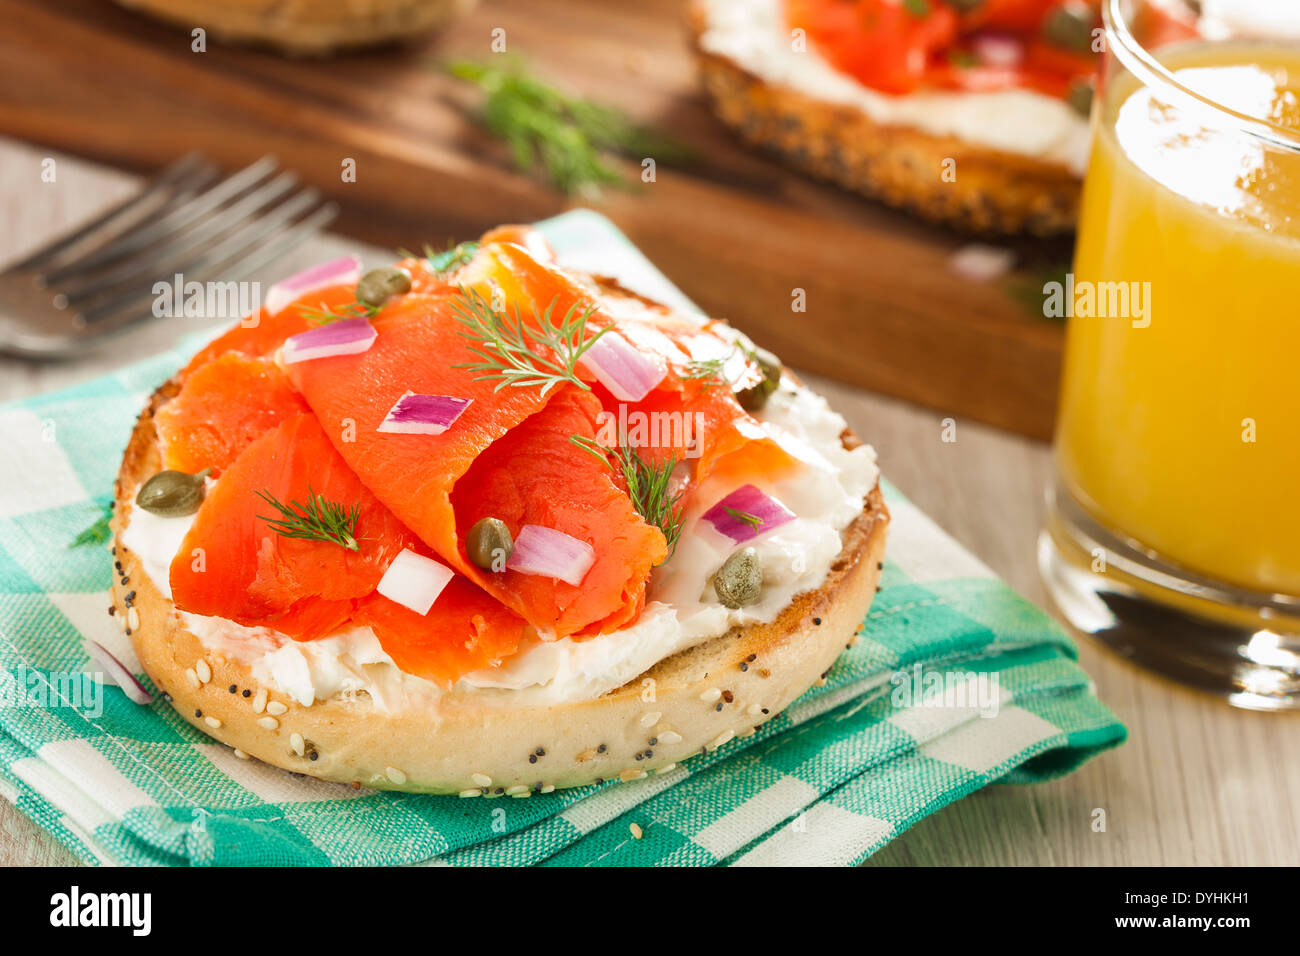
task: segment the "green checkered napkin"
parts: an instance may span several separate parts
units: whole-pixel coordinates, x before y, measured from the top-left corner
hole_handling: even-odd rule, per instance
[[[0,792],[86,861],[143,864],[514,864],[518,865],[855,864],[924,816],[991,782],[1033,783],[1063,774],[1124,739],[1126,730],[1095,697],[1070,640],[1046,616],[1012,592],[892,488],[885,489],[894,517],[884,578],[857,643],[844,653],[825,681],[749,738],[736,739],[663,775],[521,799],[469,799],[359,791],[243,760],[182,722],[161,699],[139,708],[112,686],[98,692],[80,639],[93,636],[140,670],[116,622],[107,615],[111,558],[104,546],[67,547],[107,503],[122,450],[145,397],[184,360],[178,350],[75,388],[0,407],[0,743]],[[619,276],[644,293],[684,304],[680,294],[603,217],[576,211],[543,225],[567,262]]]

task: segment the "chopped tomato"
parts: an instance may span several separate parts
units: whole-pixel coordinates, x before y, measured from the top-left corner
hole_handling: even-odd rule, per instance
[[[804,29],[811,42],[835,67],[854,76],[866,86],[888,93],[904,94],[923,89],[950,89],[985,92],[1020,88],[1064,98],[1079,81],[1088,79],[1096,72],[1097,56],[1080,50],[1087,39],[1088,21],[1100,26],[1098,0],[787,0],[790,25]],[[1059,39],[1062,29],[1063,17],[1065,41]]]
[[[790,23],[805,30],[810,40],[840,69],[856,76],[869,86],[886,92],[905,93],[913,91],[923,84],[933,53],[952,44],[956,40],[958,20],[956,12],[940,0],[791,0]]]

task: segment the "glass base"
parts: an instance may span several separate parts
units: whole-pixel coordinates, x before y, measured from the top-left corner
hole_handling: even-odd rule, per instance
[[[1177,681],[1223,696],[1234,706],[1257,710],[1300,709],[1300,600],[1280,595],[1262,594],[1206,578],[1172,564],[1132,540],[1119,537],[1098,524],[1060,485],[1049,489],[1047,524],[1039,539],[1038,557],[1041,576],[1058,607],[1076,629],[1101,641],[1126,658]]]

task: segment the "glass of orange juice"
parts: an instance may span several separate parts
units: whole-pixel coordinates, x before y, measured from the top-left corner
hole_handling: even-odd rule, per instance
[[[1043,576],[1059,607],[1075,626],[1166,675],[1224,694],[1236,705],[1266,710],[1300,706],[1300,3],[1247,4],[1244,23],[1214,18],[1215,0],[1203,0],[1188,14],[1170,10],[1180,0],[1103,0],[1106,49],[1093,107],[1093,148],[1083,196],[1073,273],[1060,291],[1069,317],[1049,514],[1038,552]]]

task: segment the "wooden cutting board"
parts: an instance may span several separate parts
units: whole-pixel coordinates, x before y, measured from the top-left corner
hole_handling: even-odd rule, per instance
[[[683,0],[489,0],[441,34],[396,47],[322,61],[296,60],[211,42],[204,53],[192,52],[189,32],[153,23],[104,0],[0,0],[0,133],[145,171],[198,148],[232,169],[269,152],[342,203],[341,231],[397,248],[471,237],[500,222],[537,220],[578,204],[594,206],[615,221],[677,285],[711,314],[727,317],[790,364],[931,406],[942,416],[957,413],[1043,439],[1052,429],[1062,340],[1061,326],[1031,313],[1015,289],[1031,287],[1046,268],[1068,259],[1068,243],[1014,242],[1023,272],[984,284],[962,279],[950,266],[953,252],[969,241],[801,176],[748,149],[715,120],[699,91],[685,35]],[[623,167],[636,184],[577,204],[513,169],[502,146],[471,120],[477,94],[432,66],[441,57],[487,58],[496,27],[505,27],[509,52],[526,56],[540,74],[655,124],[697,147],[699,159],[687,169],[658,168],[656,183],[640,184],[634,164]],[[343,160],[356,160],[356,182],[342,181]],[[806,313],[791,311],[795,289],[805,290]]]

